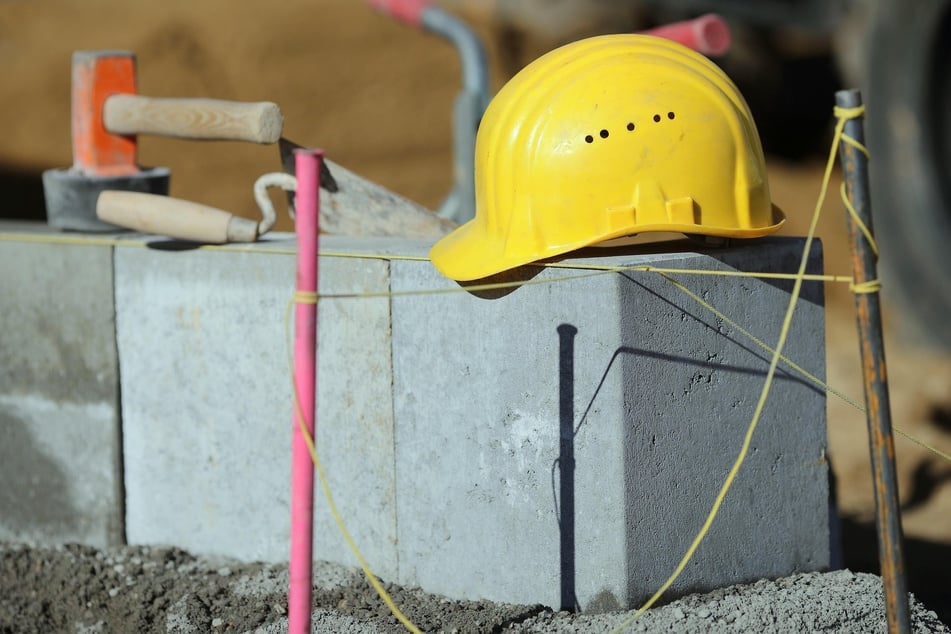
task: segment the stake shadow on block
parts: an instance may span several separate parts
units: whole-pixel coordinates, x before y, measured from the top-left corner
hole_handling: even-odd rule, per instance
[[[575,340],[579,330],[571,324],[562,324],[557,327],[559,342],[559,455],[552,465],[552,495],[559,528],[560,596],[560,610],[580,611],[581,607],[576,595],[576,559],[575,482],[576,476],[575,439],[585,426],[590,412],[617,361],[626,357],[655,360],[660,363],[673,366],[690,366],[702,371],[719,371],[739,375],[764,377],[769,360],[765,355],[742,344],[730,337],[718,332],[719,336],[754,356],[763,363],[763,368],[704,361],[686,356],[660,353],[654,350],[624,346],[615,350],[607,364],[594,391],[576,422],[575,411]],[[779,369],[776,382],[792,381],[818,393],[822,390],[800,377]],[[596,609],[618,609],[617,600],[604,599],[606,603],[592,606]],[[716,327],[691,314],[691,317],[711,330],[716,331]]]
[[[553,468],[558,467],[559,477],[558,516],[560,540],[561,610],[577,611],[580,607],[576,596],[575,581],[575,491],[574,474],[575,470],[574,439],[575,434],[574,423],[574,341],[579,329],[569,324],[562,324],[557,327],[559,339],[559,456]]]
[[[700,347],[726,351],[726,357],[694,357],[691,349],[684,349],[680,354],[676,348],[627,345],[616,348],[607,362],[597,384],[576,418],[575,407],[575,367],[576,349],[578,330],[574,325],[563,323],[557,327],[559,342],[559,453],[551,468],[552,495],[559,531],[560,590],[561,609],[576,611],[581,607],[577,597],[577,574],[576,473],[575,439],[584,429],[599,394],[608,381],[617,362],[621,360],[619,371],[628,373],[631,365],[658,364],[657,375],[663,377],[679,373],[692,377],[710,377],[716,374],[724,376],[728,382],[738,379],[746,381],[764,378],[770,361],[768,353],[751,343],[741,334],[734,335],[711,315],[701,316],[688,307],[692,301],[689,297],[669,298],[625,275],[639,289],[638,296],[642,301],[665,305],[682,316],[684,324],[678,328],[689,328],[703,343]],[[779,367],[775,379],[775,389],[796,389],[800,395],[805,390],[820,398],[824,396],[823,390],[790,369]],[[643,588],[629,587],[627,598],[602,596],[585,609],[604,610],[616,609],[623,601],[640,602]],[[639,454],[634,446],[625,443],[627,478],[643,479],[649,476],[637,466]],[[631,440],[637,435],[667,434],[671,431],[665,427],[655,430],[632,419]],[[645,518],[632,517],[635,505],[628,505],[628,530],[645,530],[632,528]],[[744,423],[747,412],[742,407],[729,417],[736,424]],[[683,527],[657,525],[656,531],[680,533]],[[726,451],[721,450],[722,455],[733,454],[733,440],[726,440]],[[655,523],[662,514],[654,512],[649,523]],[[669,441],[657,436],[658,447]],[[638,566],[633,558],[628,564],[633,569]],[[821,298],[821,285],[814,290]],[[718,398],[719,387],[710,397]],[[669,389],[657,384],[653,389]],[[672,539],[678,545],[682,536]],[[672,552],[680,547],[672,544]],[[628,547],[637,550],[637,543]]]

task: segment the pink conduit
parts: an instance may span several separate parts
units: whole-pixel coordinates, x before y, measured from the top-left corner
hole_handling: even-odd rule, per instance
[[[299,149],[294,151],[297,183],[296,198],[297,271],[295,307],[294,374],[295,396],[292,437],[291,530],[289,572],[289,634],[311,634],[311,621],[314,467],[298,417],[298,410],[303,417],[307,433],[314,439],[315,418],[317,305],[316,298],[318,271],[317,263],[319,191],[319,170],[323,155],[323,150]]]
[[[694,19],[668,24],[644,31],[642,33],[665,38],[679,43],[705,55],[712,57],[722,56],[729,51],[731,44],[731,34],[728,26],[722,18],[715,14],[707,14]]]
[[[422,26],[422,14],[431,4],[429,0],[368,0],[368,4],[373,8],[384,13],[411,26],[418,28]]]

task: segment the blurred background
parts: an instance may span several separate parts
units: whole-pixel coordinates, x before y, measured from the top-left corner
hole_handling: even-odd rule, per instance
[[[731,51],[717,60],[747,96],[766,150],[773,199],[787,214],[786,235],[804,235],[817,197],[832,130],[834,93],[838,88],[862,88],[868,108],[867,129],[872,156],[873,212],[882,252],[887,350],[895,425],[951,453],[951,327],[946,323],[951,304],[951,199],[948,188],[951,176],[951,0],[760,0],[445,0],[433,3],[468,24],[486,47],[491,93],[532,59],[557,45],[594,34],[635,31],[713,11],[727,19],[734,37]],[[323,147],[331,160],[434,210],[452,188],[453,108],[461,83],[460,57],[448,41],[396,21],[357,0],[285,0],[265,3],[242,0],[167,0],[158,4],[113,0],[0,0],[0,218],[45,220],[41,171],[70,166],[70,60],[74,49],[128,49],[137,54],[139,93],[159,97],[202,97],[279,103],[285,116],[284,136],[302,145]],[[897,436],[910,588],[924,601],[951,622],[951,463]],[[141,137],[140,163],[171,168],[171,195],[258,218],[251,187],[260,174],[280,169],[278,147]],[[829,415],[830,454],[843,518],[845,565],[855,570],[877,571],[872,491],[864,415],[830,396]],[[852,296],[842,284],[827,286],[828,381],[861,403],[862,392]],[[837,170],[820,227],[828,273],[851,275]],[[283,217],[277,229],[291,229]]]

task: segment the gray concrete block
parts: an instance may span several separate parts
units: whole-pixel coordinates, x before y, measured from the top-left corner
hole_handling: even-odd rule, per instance
[[[630,272],[526,286],[494,300],[464,293],[394,297],[392,306],[400,581],[452,596],[599,609],[637,606],[671,574],[702,524],[739,449],[761,389],[769,360],[767,353],[657,274]],[[824,568],[830,563],[824,393],[794,375],[779,373],[748,458],[705,541],[668,596],[750,580]],[[764,341],[776,343],[791,282],[680,275],[675,278]],[[798,264],[802,240],[771,239],[704,255],[694,253],[630,255],[602,252],[587,263],[793,272]],[[820,377],[824,375],[824,327],[821,284],[805,284],[786,349],[789,357]],[[395,292],[454,287],[426,263],[395,261],[390,266]],[[548,268],[536,273],[535,282],[576,275],[579,271]],[[822,270],[818,247],[809,264],[812,273]]]
[[[46,543],[76,542],[102,547],[121,543],[123,538],[118,403],[118,376],[114,330],[111,248],[77,240],[78,244],[43,243],[44,239],[57,234],[43,225],[24,226],[0,239],[0,259],[4,269],[0,282],[0,394],[0,533],[0,539]]]
[[[278,238],[268,242],[219,250],[171,251],[120,247],[116,253],[117,332],[121,363],[129,543],[171,543],[196,552],[220,554],[247,560],[282,561],[289,552],[291,389],[285,334],[285,310],[294,288],[294,243]],[[352,302],[325,300],[318,305],[318,447],[340,510],[378,574],[396,577],[395,503],[388,301],[384,298]],[[388,290],[388,266],[385,260],[320,258],[320,292],[379,292]],[[314,557],[348,563],[352,562],[317,485]],[[328,237],[323,246],[348,245]]]
[[[672,572],[699,527],[740,445],[766,371],[769,356],[734,328],[654,273],[630,272],[527,285],[489,300],[465,293],[324,298],[319,306],[318,446],[344,519],[377,575],[447,595],[595,609],[638,605]],[[10,274],[2,279],[4,323],[18,325],[0,332],[0,413],[6,438],[0,469],[5,483],[0,537],[107,543],[121,538],[116,417],[116,353],[121,374],[127,534],[130,542],[173,544],[196,552],[279,562],[287,557],[291,394],[283,315],[293,288],[293,243],[279,236],[259,244],[213,250],[160,250],[128,245],[115,248],[115,343],[113,337],[112,247],[0,243]],[[712,530],[670,595],[826,567],[829,560],[824,394],[794,374],[780,372],[746,463]],[[321,257],[321,293],[355,294],[455,288],[424,261],[378,259],[384,253],[425,255],[428,242],[325,237],[322,250],[368,257]],[[769,343],[775,342],[791,282],[680,275],[682,283]],[[594,250],[581,263],[794,271],[802,241],[776,238],[706,255],[688,253],[628,255]],[[818,284],[806,284],[787,347],[788,355],[820,377],[824,374],[822,291]],[[318,490],[315,557],[353,565]],[[578,271],[544,269],[532,281],[578,276]],[[822,269],[817,251],[810,270]],[[64,317],[53,320],[50,304]]]

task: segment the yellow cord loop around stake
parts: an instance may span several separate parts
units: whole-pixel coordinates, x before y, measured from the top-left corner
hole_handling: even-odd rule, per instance
[[[291,301],[296,304],[306,304],[308,305],[317,304],[319,297],[318,293],[310,291],[305,291],[297,290],[293,295]]]
[[[863,282],[850,284],[850,289],[853,294],[872,294],[880,292],[882,287],[881,280],[876,279]]]
[[[877,243],[873,236],[871,231],[859,216],[853,205],[848,197],[846,189],[846,183],[844,182],[840,186],[841,197],[844,204],[852,219],[863,234],[877,258],[879,255],[879,251]]]

